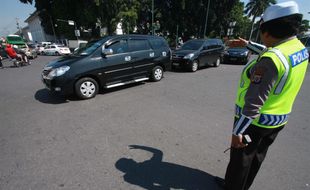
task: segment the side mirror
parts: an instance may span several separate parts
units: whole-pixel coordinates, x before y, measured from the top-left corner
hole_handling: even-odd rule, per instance
[[[106,56],[107,55],[112,55],[113,54],[113,50],[111,49],[105,49],[103,46],[102,51],[102,55]]]

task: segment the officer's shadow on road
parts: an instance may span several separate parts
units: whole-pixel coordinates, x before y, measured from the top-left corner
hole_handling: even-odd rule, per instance
[[[50,104],[60,104],[67,103],[69,102],[68,98],[64,97],[49,91],[50,90],[45,89],[41,89],[37,91],[34,96],[35,96],[35,99],[43,103]]]
[[[115,163],[115,167],[119,170],[125,173],[123,177],[125,181],[131,184],[136,185],[149,190],[170,190],[171,188],[175,189],[194,190],[215,190],[219,189],[215,183],[214,184],[213,176],[203,171],[197,169],[191,168],[184,166],[162,161],[163,157],[163,153],[159,150],[154,148],[144,146],[136,145],[130,145],[129,147],[132,149],[138,149],[147,151],[153,153],[153,156],[148,160],[141,162],[136,162],[135,160],[127,158],[121,158]]]

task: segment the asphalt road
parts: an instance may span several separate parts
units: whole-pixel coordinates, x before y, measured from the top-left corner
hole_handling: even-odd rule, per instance
[[[6,68],[0,70],[0,190],[121,190],[136,190],[140,189],[159,190],[177,189],[196,190],[218,190],[212,180],[212,176],[224,176],[230,153],[222,153],[229,145],[233,119],[234,101],[238,79],[243,65],[222,65],[218,68],[207,68],[194,73],[178,72],[166,72],[163,80],[157,83],[149,82],[132,85],[107,91],[90,100],[82,101],[72,97],[68,100],[50,93],[43,86],[40,80],[40,74],[43,67],[49,60],[57,57],[41,57],[34,59],[32,65],[19,68],[10,68],[9,63],[5,62]],[[310,103],[309,99],[310,89],[310,73],[308,72],[292,113],[289,122],[270,149],[266,159],[252,187],[253,190],[310,190],[310,174],[309,154],[310,131],[309,127]]]

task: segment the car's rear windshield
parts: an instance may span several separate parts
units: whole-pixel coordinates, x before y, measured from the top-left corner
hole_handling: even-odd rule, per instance
[[[181,48],[183,50],[198,50],[204,43],[204,41],[200,40],[192,40],[190,41],[189,41],[183,44]]]

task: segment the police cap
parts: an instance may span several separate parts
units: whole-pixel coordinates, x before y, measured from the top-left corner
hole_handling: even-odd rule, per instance
[[[295,1],[289,1],[285,2],[272,5],[267,8],[263,14],[262,19],[262,23],[263,23],[276,19],[288,16],[297,14],[301,15],[297,4]]]

